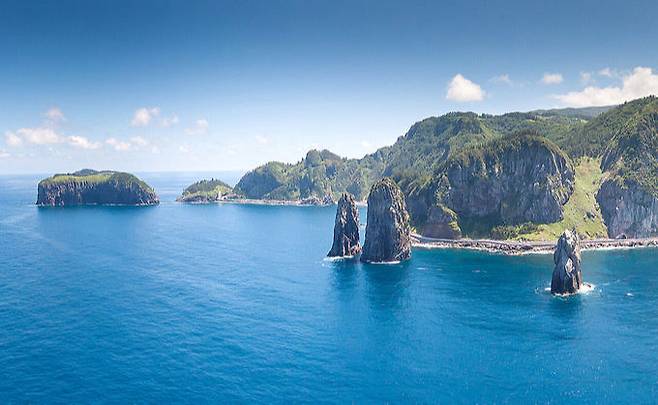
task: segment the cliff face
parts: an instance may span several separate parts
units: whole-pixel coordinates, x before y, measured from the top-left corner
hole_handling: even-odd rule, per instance
[[[434,196],[435,202],[427,215],[422,228],[424,236],[437,237],[448,237],[461,235],[456,222],[461,225],[466,221],[509,225],[527,222],[550,223],[563,219],[563,206],[574,191],[574,169],[567,156],[549,141],[535,135],[525,134],[497,139],[480,147],[467,150],[448,161],[436,180],[434,188],[430,187],[426,192]]]
[[[583,284],[581,269],[580,242],[577,234],[567,230],[561,236],[558,240],[554,254],[554,260],[555,266],[552,277],[551,290],[551,294],[576,294]]]
[[[366,262],[385,262],[405,260],[411,257],[411,243],[409,217],[405,204],[404,197],[396,183],[389,178],[384,178],[375,184],[372,188],[368,198],[368,204],[366,234],[361,261]]]
[[[71,174],[57,175],[41,181],[38,186],[38,194],[37,205],[46,206],[105,205],[151,205],[158,204],[159,200],[153,189],[134,176],[127,173],[111,172],[99,172],[87,170]]]
[[[639,113],[628,122],[625,128],[618,133],[609,144],[601,165],[602,170],[607,172],[607,177],[596,196],[610,237],[646,237],[658,234],[658,104],[655,111],[651,110]]]
[[[605,180],[597,194],[597,198],[608,232],[608,236],[612,238],[626,237],[631,238],[648,237],[658,234],[658,198],[637,183],[623,183],[616,179]]]
[[[353,197],[345,192],[341,197],[338,203],[335,221],[333,244],[328,256],[333,257],[355,256],[361,252],[359,232],[359,213]]]

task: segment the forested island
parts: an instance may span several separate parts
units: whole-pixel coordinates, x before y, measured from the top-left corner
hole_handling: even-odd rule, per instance
[[[419,121],[394,143],[360,159],[346,159],[326,150],[311,150],[300,162],[293,164],[270,162],[247,173],[230,192],[233,198],[250,200],[330,203],[346,192],[363,202],[373,183],[384,177],[391,177],[400,187],[406,199],[414,230],[422,236],[440,238],[489,238],[505,240],[554,240],[566,229],[575,228],[585,238],[633,238],[653,236],[658,232],[658,98],[651,96],[612,107],[555,109],[497,115],[455,112]]]
[[[39,182],[38,189],[37,206],[69,206],[92,205],[130,205],[134,206],[155,205],[159,203],[159,199],[152,187],[132,174],[112,171],[99,171],[88,169],[84,169],[73,173],[57,174]]]

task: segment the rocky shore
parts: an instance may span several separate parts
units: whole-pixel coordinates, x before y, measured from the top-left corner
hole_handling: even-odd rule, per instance
[[[414,247],[425,248],[448,248],[467,249],[512,255],[529,254],[553,254],[556,245],[555,242],[539,241],[541,242],[526,242],[506,241],[483,239],[440,239],[424,237],[417,234],[412,234]],[[597,239],[581,240],[580,243],[581,250],[614,249],[618,249],[644,247],[658,247],[658,237],[651,238],[621,239]]]

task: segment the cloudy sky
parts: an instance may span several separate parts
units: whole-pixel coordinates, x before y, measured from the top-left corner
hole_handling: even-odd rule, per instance
[[[457,1],[451,2],[409,1],[186,1],[94,2],[61,0],[3,1],[0,22],[0,173],[45,173],[74,170],[85,167],[138,171],[225,170],[248,169],[269,160],[296,161],[310,148],[324,148],[355,158],[391,143],[420,118],[457,110],[496,113],[564,106],[608,105],[658,92],[658,1],[601,1]]]

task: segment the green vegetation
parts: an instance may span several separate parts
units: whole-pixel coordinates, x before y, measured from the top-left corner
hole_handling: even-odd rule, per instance
[[[187,187],[182,194],[177,200],[186,202],[215,201],[232,192],[232,188],[227,184],[217,179],[213,178],[209,180],[201,180]]]
[[[121,184],[126,187],[130,187],[134,185],[154,194],[154,190],[146,183],[130,173],[110,171],[98,171],[90,169],[84,169],[73,173],[57,174],[40,182],[44,186],[71,183],[75,183],[89,185],[107,183]]]
[[[630,118],[623,129],[613,138],[608,147],[604,156],[602,165],[603,169],[610,172],[610,180],[616,181],[623,187],[629,185],[638,185],[658,198],[658,102],[655,102],[652,110],[643,109]]]
[[[558,238],[564,230],[576,228],[579,234],[584,235],[588,238],[607,238],[607,233],[600,210],[596,201],[596,194],[602,181],[603,175],[600,166],[601,159],[584,157],[577,161],[575,168],[576,173],[574,191],[564,208],[564,220],[550,224],[538,224],[535,229],[520,229],[515,234],[511,234],[508,239],[529,240],[553,240]]]
[[[574,126],[571,131],[560,134],[547,134],[547,136],[556,142],[561,148],[574,157],[586,156],[595,157],[603,155],[612,139],[628,126],[629,122],[647,114],[658,112],[658,98],[651,96],[627,102],[600,115],[583,125]]]
[[[554,239],[566,228],[577,227],[579,232],[590,237],[605,236],[605,230],[595,198],[603,176],[622,185],[638,184],[658,197],[658,98],[647,97],[612,107],[570,108],[495,115],[455,112],[417,122],[393,144],[361,159],[344,159],[328,151],[310,150],[306,157],[296,164],[270,162],[246,174],[233,191],[249,198],[295,200],[311,197],[322,198],[330,194],[335,200],[343,192],[350,192],[359,200],[365,199],[372,184],[384,176],[393,178],[405,194],[414,225],[421,229],[429,208],[437,201],[441,173],[449,162],[471,159],[497,159],[504,149],[521,151],[526,146],[517,134],[532,137],[531,141],[547,147],[556,155],[576,161],[575,191],[564,207],[564,219],[554,224],[501,224],[492,219],[489,224],[484,218],[470,223],[468,219],[460,218],[459,223],[466,236],[474,237],[494,237],[510,239]]]
[[[270,162],[246,174],[235,187],[235,192],[243,195],[248,198],[265,199],[297,200],[312,197],[322,198],[328,195],[337,200],[342,192],[346,191],[354,195],[357,200],[362,200],[366,198],[372,184],[380,178],[384,162],[382,154],[378,152],[360,159],[345,159],[327,150],[319,151],[311,149],[303,160],[295,164],[286,164],[278,162]]]

